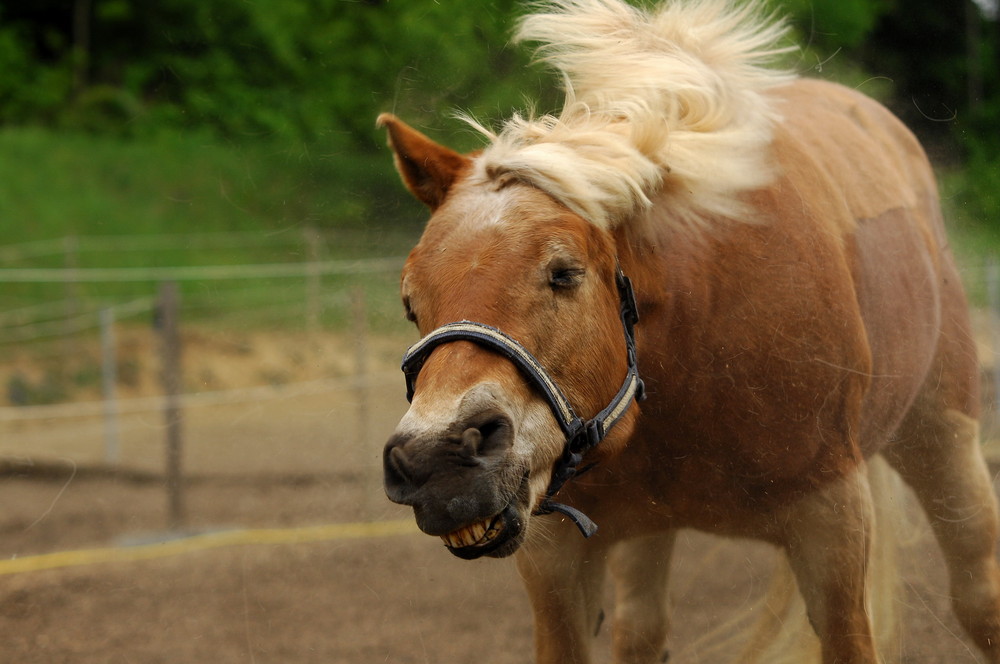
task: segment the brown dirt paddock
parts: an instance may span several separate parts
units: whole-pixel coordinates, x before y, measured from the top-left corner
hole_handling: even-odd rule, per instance
[[[0,662],[266,662],[521,663],[530,661],[531,631],[528,605],[511,561],[460,561],[450,556],[434,538],[415,533],[356,539],[332,538],[316,542],[249,543],[213,548],[192,547],[182,552],[144,560],[117,560],[0,576]],[[0,522],[0,560],[9,560],[43,552],[125,546],[162,531],[165,496],[161,484],[151,478],[78,470],[71,481],[71,470],[32,475],[10,472],[0,480],[3,510]],[[195,477],[186,496],[191,532],[210,532],[228,528],[289,528],[358,521],[408,519],[407,511],[379,504],[374,515],[366,518],[363,476],[347,473],[327,476]],[[723,544],[702,535],[687,533],[675,564],[673,650],[698,663],[696,641],[764,590],[771,557],[767,547],[745,542]],[[948,610],[943,569],[935,548],[926,539],[914,548],[906,563],[904,662],[915,664],[975,662]],[[607,627],[598,638],[598,646],[607,654]]]
[[[360,538],[328,537],[319,541],[254,541],[252,533],[238,545],[185,547],[182,552],[139,560],[97,555],[98,561],[46,570],[3,574],[3,562],[47,553],[107,548],[113,551],[164,537],[166,497],[160,474],[162,425],[154,412],[126,417],[123,428],[123,465],[112,471],[100,464],[100,420],[76,419],[0,425],[0,551],[0,663],[312,662],[337,663],[446,663],[521,664],[531,661],[531,612],[511,560],[465,562],[449,556],[436,539],[415,533]],[[381,493],[378,475],[379,447],[403,410],[401,380],[393,379],[374,387],[368,423],[357,423],[354,393],[338,392],[190,409],[185,425],[187,450],[186,532],[224,532],[230,529],[295,529],[328,524],[408,520],[408,511],[388,504]],[[718,659],[702,656],[715,628],[763,592],[772,559],[769,547],[747,542],[726,543],[697,533],[685,533],[674,565],[672,650],[680,661],[714,664]],[[904,662],[911,664],[976,663],[949,611],[944,570],[935,546],[925,534],[906,556]],[[599,661],[608,661],[608,626],[598,635]],[[356,443],[361,426],[368,430],[368,444]]]

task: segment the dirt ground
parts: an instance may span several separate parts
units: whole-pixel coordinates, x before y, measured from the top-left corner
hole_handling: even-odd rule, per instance
[[[379,448],[404,409],[401,379],[395,375],[369,387],[370,402],[361,408],[357,390],[344,389],[240,403],[193,407],[186,414],[186,482],[183,533],[167,532],[167,495],[161,478],[163,425],[155,412],[126,415],[122,427],[122,460],[117,471],[102,464],[101,420],[87,417],[0,423],[0,663],[312,663],[460,663],[507,664],[531,662],[531,611],[511,560],[462,561],[450,556],[436,539],[411,531],[391,535],[349,536],[335,529],[313,541],[251,536],[228,546],[197,546],[131,561],[115,554],[181,534],[216,533],[237,529],[295,529],[337,524],[408,521],[410,513],[385,501],[378,477]],[[726,542],[695,533],[684,533],[673,567],[671,662],[723,662],[710,648],[719,638],[715,630],[764,591],[773,558],[769,547],[747,542]],[[937,550],[924,532],[905,556],[903,661],[909,664],[959,664],[977,661],[948,610],[946,580]],[[8,573],[2,564],[51,552],[98,550],[106,554],[71,557],[59,568]],[[609,630],[606,625],[596,637],[599,661],[608,661]]]
[[[531,662],[531,629],[528,605],[511,561],[461,561],[448,555],[436,539],[416,533],[302,543],[257,543],[190,551],[148,560],[103,562],[0,576],[0,661],[29,663],[202,662],[486,663],[507,664]],[[8,476],[0,481],[4,512],[0,527],[0,558],[8,560],[42,552],[125,546],[161,532],[165,498],[161,485],[138,478],[89,477],[79,474],[74,480],[55,474],[45,479]],[[289,527],[362,520],[359,477],[344,475],[324,479],[268,480],[203,479],[193,482],[188,495],[189,529],[202,532],[230,527]],[[704,662],[698,640],[763,591],[771,558],[768,548],[749,543],[724,544],[702,535],[686,533],[675,564],[673,661]],[[941,562],[927,541],[916,547],[906,566],[904,662],[926,664],[976,662],[947,610]],[[409,516],[402,510],[380,505],[378,519],[395,521]],[[608,629],[596,638],[600,653],[608,654]]]

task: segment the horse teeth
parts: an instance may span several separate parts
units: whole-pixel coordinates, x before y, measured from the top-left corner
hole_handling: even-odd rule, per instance
[[[462,528],[440,537],[446,545],[452,548],[460,548],[483,544],[495,538],[500,529],[493,525],[491,521],[485,520]]]
[[[473,537],[473,542],[478,542],[485,535],[488,524],[484,524],[484,522],[480,522],[470,527],[471,533]]]

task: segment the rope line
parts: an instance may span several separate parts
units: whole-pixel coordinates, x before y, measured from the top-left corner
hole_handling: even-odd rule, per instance
[[[113,563],[128,563],[145,561],[228,547],[255,545],[286,545],[388,537],[418,532],[412,519],[404,520],[332,524],[311,527],[233,530],[197,535],[147,545],[76,550],[28,556],[0,561],[0,576]]]
[[[0,262],[31,259],[49,255],[84,252],[154,251],[185,249],[217,249],[284,246],[302,246],[308,242],[302,234],[290,234],[286,232],[270,233],[258,231],[187,234],[99,235],[69,236],[52,239],[31,241],[0,247]],[[317,239],[329,242],[334,238],[321,236]]]
[[[402,267],[404,259],[396,257],[287,263],[156,267],[68,268],[12,268],[0,269],[0,283],[86,283],[171,280],[177,281],[198,280],[218,280],[302,277],[332,275],[356,275],[383,272]]]
[[[269,385],[225,390],[181,394],[178,398],[181,405],[187,407],[209,406],[279,400],[384,383],[397,375],[397,371],[370,372],[363,377],[347,377],[306,381],[274,386]],[[104,414],[109,402],[104,400],[71,403],[0,407],[0,422],[39,420],[76,417],[92,417]],[[114,400],[119,414],[129,414],[160,411],[163,407],[165,395]]]

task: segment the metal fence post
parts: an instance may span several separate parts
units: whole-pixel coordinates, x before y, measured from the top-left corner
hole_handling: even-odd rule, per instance
[[[993,392],[992,406],[993,410],[993,422],[1000,413],[1000,324],[997,319],[1000,315],[1000,265],[996,255],[991,255],[988,260],[986,272],[988,304],[989,308],[990,342],[992,354],[991,373]]]
[[[181,383],[181,344],[179,334],[179,296],[176,282],[163,282],[160,288],[160,295],[157,311],[157,327],[161,337],[162,363],[162,383],[165,395],[164,412],[166,428],[166,482],[168,498],[168,526],[172,529],[179,529],[184,525],[185,519],[182,461],[183,442],[182,435],[182,411],[180,403]]]
[[[310,225],[303,230],[306,244],[306,274],[305,278],[306,294],[306,328],[309,333],[316,332],[319,328],[319,324],[322,304],[321,295],[321,281],[320,274],[317,268],[322,252],[321,237],[318,231]]]
[[[119,412],[116,387],[117,379],[117,364],[115,334],[114,330],[115,320],[113,307],[105,307],[100,310],[101,353],[102,357],[102,393],[104,404],[105,436],[105,462],[113,466],[118,464],[120,460]]]
[[[351,300],[352,322],[355,352],[355,392],[357,403],[357,447],[359,454],[360,474],[363,484],[365,516],[371,516],[374,510],[374,487],[379,485],[370,458],[369,442],[370,438],[369,430],[370,408],[369,402],[368,329],[366,293],[363,286],[357,285],[351,289]]]

